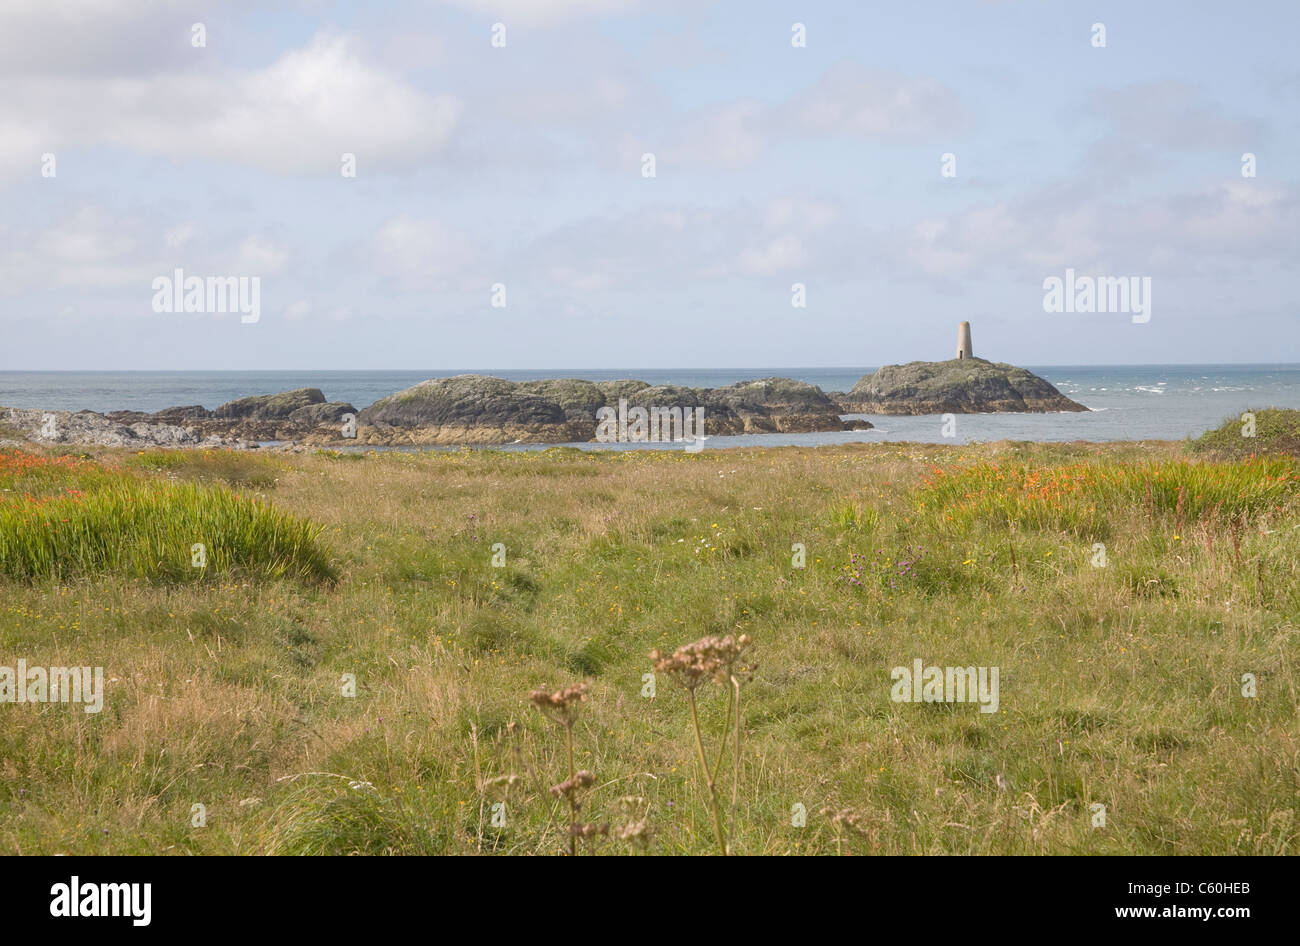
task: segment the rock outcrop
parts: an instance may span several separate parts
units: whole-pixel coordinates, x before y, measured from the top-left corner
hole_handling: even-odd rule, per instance
[[[0,408],[0,423],[22,434],[27,440],[38,443],[116,446],[140,448],[151,447],[237,447],[256,446],[245,441],[174,424],[136,419],[127,422],[90,411],[71,412]]]
[[[302,388],[270,395],[251,396],[222,404],[211,413],[217,419],[250,420],[286,420],[296,411],[326,403],[323,393],[316,388]]]
[[[635,379],[599,382],[570,379],[513,382],[480,374],[428,380],[379,401],[359,413],[356,442],[366,444],[444,444],[522,442],[531,443],[586,442],[596,439],[596,413],[602,408],[618,409],[621,398],[627,407],[705,409],[705,436],[771,432],[839,431],[869,427],[863,420],[847,424],[840,419],[838,407],[818,387],[782,378],[745,382],[715,389],[649,385]]]
[[[849,393],[826,393],[813,385],[785,378],[768,378],[713,388],[655,385],[632,379],[594,382],[577,379],[549,379],[521,383],[480,374],[427,380],[382,399],[360,411],[346,402],[328,402],[320,389],[308,388],[238,399],[211,410],[197,404],[151,412],[121,411],[108,413],[0,409],[0,428],[35,442],[93,444],[113,446],[251,446],[275,441],[320,446],[381,445],[440,445],[589,442],[597,439],[598,411],[625,412],[642,407],[663,426],[675,409],[681,418],[703,408],[703,436],[869,430],[869,421],[841,418],[844,413],[904,414],[1087,411],[1028,370],[972,357],[943,362],[919,362],[883,368],[862,378]],[[663,431],[662,439],[679,439],[681,426]]]
[[[252,396],[225,403],[210,411],[199,405],[169,408],[156,412],[118,411],[104,415],[111,421],[121,424],[174,425],[195,431],[200,438],[216,438],[221,441],[260,442],[298,439],[314,434],[326,440],[341,435],[344,415],[357,413],[356,408],[346,402],[327,402],[320,389],[304,388],[275,394]]]
[[[972,357],[939,362],[923,362],[886,366],[860,379],[850,392],[830,395],[844,413],[918,415],[922,414],[1087,411],[1086,407],[1064,396],[1047,381],[1023,368]]]
[[[0,423],[35,442],[98,444],[112,446],[255,446],[260,442],[290,441],[315,446],[386,445],[438,445],[589,442],[596,439],[598,410],[660,409],[668,417],[677,408],[677,427],[663,428],[663,440],[682,437],[681,418],[700,408],[704,410],[703,436],[783,432],[841,431],[871,428],[870,422],[841,420],[838,406],[818,387],[784,378],[771,378],[714,388],[654,385],[634,379],[594,382],[571,378],[516,382],[489,376],[465,375],[428,380],[382,399],[360,411],[344,402],[327,402],[321,390],[310,388],[239,399],[210,410],[196,404],[156,412],[120,411],[104,414],[0,409]]]

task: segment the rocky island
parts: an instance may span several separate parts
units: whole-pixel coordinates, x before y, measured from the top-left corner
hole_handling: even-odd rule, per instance
[[[886,415],[954,414],[973,413],[1087,411],[1086,407],[1064,396],[1048,382],[1025,369],[975,358],[885,366],[864,377],[847,393],[834,392],[830,396],[844,412]]]
[[[1089,411],[1086,407],[1066,397],[1047,381],[1023,368],[974,357],[969,322],[961,322],[959,328],[958,350],[955,359],[937,362],[916,361],[903,365],[889,365],[862,377],[848,393],[833,392],[829,395],[843,412],[885,415],[962,414],[975,413]]]
[[[703,409],[704,437],[742,434],[828,432],[871,429],[870,421],[842,417],[846,414],[914,414],[1087,411],[1043,379],[1022,368],[973,357],[968,323],[962,322],[956,359],[888,366],[864,377],[848,392],[825,392],[815,385],[780,377],[740,382],[715,389],[653,384],[633,379],[595,382],[577,379],[553,379],[519,382],[474,373],[427,380],[359,409],[346,402],[329,402],[318,388],[306,388],[239,399],[211,409],[196,404],[153,412],[118,411],[107,413],[0,408],[0,440],[136,447],[255,447],[267,443],[314,446],[483,445],[518,443],[579,443],[597,440],[597,412],[686,413]]]
[[[568,378],[518,382],[480,374],[427,380],[359,410],[346,402],[327,402],[321,390],[310,388],[245,398],[209,410],[201,406],[175,407],[152,413],[120,411],[109,413],[0,409],[0,426],[35,442],[139,446],[253,447],[265,442],[290,442],[318,446],[377,445],[436,445],[587,442],[595,440],[597,411],[605,407],[694,410],[703,407],[706,418],[704,436],[870,429],[867,420],[842,420],[839,407],[819,387],[786,378],[771,378],[712,388],[653,385],[637,380],[594,382]]]

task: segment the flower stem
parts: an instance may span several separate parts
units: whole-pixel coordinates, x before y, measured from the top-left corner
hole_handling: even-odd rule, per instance
[[[727,851],[725,837],[723,831],[714,783],[711,777],[708,763],[704,748],[698,716],[694,690],[688,689],[689,701],[699,760],[703,777],[708,790],[710,807],[716,834],[722,855],[726,857]]]
[[[569,828],[569,856],[577,856],[576,838],[573,832],[573,828],[576,823],[576,803],[575,798],[576,788],[571,788],[569,792],[570,821]],[[574,766],[572,728],[572,724],[565,727],[568,762],[568,776],[571,787],[575,776]]]

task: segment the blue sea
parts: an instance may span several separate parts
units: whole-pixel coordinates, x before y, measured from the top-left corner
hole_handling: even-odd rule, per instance
[[[1091,408],[1091,413],[958,415],[955,439],[943,438],[941,416],[866,416],[877,428],[860,432],[756,435],[709,438],[708,447],[763,445],[821,445],[855,441],[973,442],[1005,439],[1042,441],[1180,439],[1197,434],[1251,408],[1278,407],[1300,408],[1300,364],[1271,365],[1063,366],[1027,366],[1069,397]],[[319,387],[330,401],[347,401],[359,408],[427,378],[466,373],[490,374],[513,380],[574,377],[595,380],[636,378],[655,384],[715,387],[749,379],[779,376],[805,381],[828,391],[848,391],[872,366],[838,368],[659,369],[522,371],[516,370],[414,371],[0,372],[0,406],[25,408],[153,411],[172,406],[201,404],[209,409],[233,399],[303,387]],[[588,449],[650,448],[667,445],[581,444]]]

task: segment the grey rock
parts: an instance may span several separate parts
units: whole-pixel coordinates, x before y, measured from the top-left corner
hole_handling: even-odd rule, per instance
[[[296,409],[287,416],[287,421],[292,424],[309,427],[325,424],[339,423],[346,414],[357,414],[357,409],[349,403],[343,402],[329,402],[313,404]]]
[[[976,358],[963,358],[940,362],[918,362],[883,367],[859,380],[850,392],[836,396],[835,401],[845,413],[898,414],[909,415],[959,413],[1088,411],[1086,407],[1064,396],[1047,381],[1023,368]]]
[[[261,395],[249,397],[219,405],[212,413],[213,417],[219,419],[252,420],[256,421],[288,419],[294,411],[314,405],[325,404],[325,397],[319,389],[311,388],[302,388],[271,395]]]

